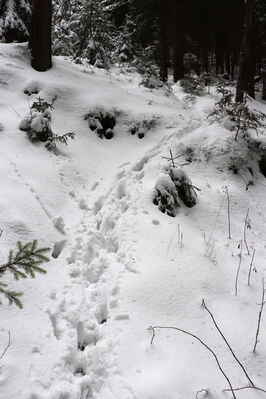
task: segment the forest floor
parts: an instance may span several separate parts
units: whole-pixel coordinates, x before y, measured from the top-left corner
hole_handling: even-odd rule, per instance
[[[0,399],[159,399],[232,398],[232,392],[223,392],[230,387],[210,351],[194,338],[174,329],[156,329],[153,341],[150,326],[176,327],[196,335],[214,351],[234,388],[247,387],[250,383],[216,328],[208,312],[202,305],[203,299],[255,386],[266,390],[266,315],[262,317],[257,350],[253,353],[262,293],[262,279],[266,273],[266,181],[258,166],[258,158],[241,136],[236,142],[226,123],[218,123],[206,117],[218,98],[214,86],[209,93],[190,101],[176,83],[171,90],[164,88],[151,90],[139,85],[142,77],[135,72],[115,68],[108,71],[73,63],[61,57],[55,57],[53,68],[43,74],[31,69],[26,44],[0,44],[0,188],[1,264],[5,263],[9,250],[15,248],[16,241],[28,242],[37,238],[40,246],[49,246],[51,261],[45,265],[48,274],[31,279],[15,281],[7,274],[3,280],[15,289],[23,291],[23,310],[8,305],[3,297],[1,308],[0,354],[5,350],[10,332],[11,344],[0,360]],[[190,209],[182,205],[175,219],[164,214],[153,204],[154,187],[157,179],[167,165],[170,149],[180,164],[189,163],[183,168],[195,186],[199,188],[196,206]],[[67,147],[59,143],[57,155],[46,150],[43,143],[31,143],[17,127],[37,96],[50,101],[56,98],[52,115],[52,128],[57,135],[75,131],[76,137]],[[113,139],[100,139],[89,127],[84,115],[99,106],[108,111],[116,110],[117,118]],[[255,389],[245,389],[234,392],[237,399],[261,399],[266,393]],[[150,120],[152,126],[142,139],[128,131],[133,124],[142,124]],[[228,238],[228,211],[225,187],[229,188],[231,239]],[[251,273],[251,285],[246,284],[254,249],[255,255]],[[266,143],[266,130],[260,129],[259,139]],[[255,106],[265,113],[266,104],[256,101]],[[241,263],[236,296],[235,283],[240,258]],[[24,93],[25,89],[33,93],[29,96]],[[247,246],[243,243],[245,229]],[[247,210],[249,223],[245,225]],[[235,167],[239,173],[231,173]]]

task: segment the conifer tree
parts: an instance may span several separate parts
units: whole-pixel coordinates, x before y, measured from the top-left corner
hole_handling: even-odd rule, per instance
[[[3,277],[7,272],[11,273],[16,280],[30,276],[31,278],[35,278],[35,273],[41,273],[43,274],[47,272],[39,265],[49,261],[49,258],[45,255],[51,248],[38,248],[37,240],[33,241],[23,245],[19,240],[17,243],[17,248],[15,252],[12,249],[10,252],[6,263],[1,265],[0,266],[0,294],[4,295],[8,301],[10,305],[13,304],[22,309],[23,305],[20,298],[22,293],[9,289],[6,283],[3,282]],[[2,303],[0,300],[0,304]]]
[[[0,41],[11,42],[17,41],[18,42],[23,42],[28,40],[29,36],[29,31],[31,16],[31,11],[30,0],[0,0]]]

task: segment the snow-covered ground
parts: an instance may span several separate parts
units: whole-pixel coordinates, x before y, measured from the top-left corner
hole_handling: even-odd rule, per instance
[[[157,399],[232,398],[232,392],[224,392],[229,386],[210,351],[194,338],[174,329],[156,329],[154,340],[148,326],[177,327],[196,335],[213,350],[234,388],[250,386],[245,374],[226,345],[202,303],[203,299],[255,386],[266,390],[266,316],[262,318],[257,351],[253,352],[262,292],[262,280],[266,272],[266,180],[259,170],[257,158],[241,137],[235,143],[233,133],[224,126],[206,118],[217,97],[214,90],[191,103],[176,84],[171,92],[165,89],[150,90],[140,85],[141,77],[135,73],[116,69],[106,71],[75,64],[61,58],[54,58],[54,68],[44,73],[35,72],[30,67],[26,44],[0,44],[0,188],[0,227],[3,231],[1,238],[0,263],[4,263],[10,250],[18,241],[27,242],[37,238],[41,246],[49,246],[51,261],[45,265],[48,274],[14,282],[7,274],[5,279],[14,289],[23,291],[23,310],[8,306],[4,299],[1,308],[0,354],[5,350],[9,330],[12,343],[0,361],[0,399]],[[190,163],[183,168],[198,189],[197,205],[193,208],[182,207],[174,219],[161,213],[152,201],[156,180],[167,164],[170,148],[174,155],[183,154],[176,160],[183,164],[189,157]],[[50,101],[56,96],[51,124],[54,132],[59,134],[74,131],[77,137],[66,146],[59,144],[59,155],[47,151],[42,143],[32,144],[18,127],[36,96]],[[119,111],[113,140],[100,139],[89,127],[83,116],[98,106]],[[129,132],[130,124],[144,119],[156,119],[156,125],[141,139]],[[246,229],[249,256],[243,241],[242,259],[238,283],[238,295],[235,295],[235,282],[239,259],[239,243],[243,238],[246,213],[249,208],[250,229]],[[265,397],[265,392],[253,389],[235,391],[238,399],[257,399]],[[228,238],[226,185],[229,191],[232,238]],[[254,248],[255,256],[251,276],[251,286],[247,285],[249,268]],[[24,88],[36,88],[38,93],[27,97]],[[240,174],[234,174],[228,168],[238,165]],[[266,105],[257,102],[256,106],[265,113]],[[260,140],[266,141],[266,132],[260,131]]]

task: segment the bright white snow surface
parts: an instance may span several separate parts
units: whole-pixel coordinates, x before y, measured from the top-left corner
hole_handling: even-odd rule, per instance
[[[202,304],[203,297],[217,323],[256,386],[266,389],[266,315],[262,317],[257,352],[253,353],[262,289],[262,280],[266,270],[266,182],[255,161],[251,161],[247,143],[240,137],[235,143],[233,133],[223,126],[206,118],[209,110],[217,100],[214,87],[211,95],[200,96],[194,104],[186,98],[177,84],[172,92],[162,89],[152,91],[139,85],[141,77],[135,73],[114,69],[106,71],[74,64],[61,58],[55,58],[53,68],[44,74],[31,70],[26,44],[0,44],[0,188],[1,263],[5,262],[9,249],[14,248],[17,241],[27,242],[36,238],[41,246],[49,246],[56,257],[46,264],[47,275],[37,275],[35,279],[15,281],[7,274],[3,280],[15,289],[23,291],[23,310],[8,306],[3,297],[1,308],[0,354],[4,351],[10,330],[12,343],[0,361],[0,399],[155,399],[232,398],[232,393],[223,391],[229,387],[212,354],[195,339],[176,330],[158,329],[152,344],[150,326],[173,326],[195,334],[214,351],[234,388],[249,386],[247,378],[227,347]],[[156,180],[167,164],[170,148],[175,156],[193,151],[193,161],[183,168],[195,186],[199,188],[197,205],[190,209],[182,207],[175,219],[163,214],[151,201]],[[74,131],[77,137],[67,147],[59,143],[59,155],[48,152],[42,143],[32,144],[17,127],[38,95],[48,101],[57,96],[52,114],[52,128],[57,135]],[[112,140],[101,139],[89,129],[83,115],[98,106],[120,112]],[[156,124],[142,140],[128,132],[133,121],[158,117]],[[252,229],[247,229],[248,255],[244,242],[238,284],[238,295],[235,295],[235,282],[239,259],[239,240],[243,240],[244,222],[248,208]],[[235,391],[237,399],[265,398],[265,392],[252,389]],[[232,239],[228,239],[227,204],[224,189],[226,185],[229,189]],[[241,176],[227,170],[231,162],[241,163]],[[256,252],[251,276],[251,286],[247,285],[249,266],[254,248]],[[245,186],[251,177],[247,169],[248,164],[253,168],[253,185]],[[25,88],[39,93],[28,96],[23,92]],[[259,139],[265,140],[265,131],[259,131]],[[265,104],[257,102],[256,106],[265,111]],[[176,160],[184,164],[185,154]]]

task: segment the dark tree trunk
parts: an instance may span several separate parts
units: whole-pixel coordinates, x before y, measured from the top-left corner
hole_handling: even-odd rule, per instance
[[[184,55],[184,50],[183,46],[184,34],[183,29],[184,9],[183,0],[173,0],[173,32],[174,36],[173,51],[173,74],[174,82],[176,82],[184,77],[184,67],[183,63]]]
[[[169,4],[169,0],[163,1],[165,0],[160,0],[159,20],[160,24],[159,40],[160,46],[160,77],[163,82],[166,82],[168,78],[167,57],[168,40],[167,39],[167,27]]]
[[[245,0],[245,18],[243,35],[240,59],[239,73],[237,85],[236,96],[236,102],[243,102],[245,92],[254,97],[254,76],[253,53],[252,55],[253,47],[252,39],[253,35],[253,6],[254,0]]]
[[[32,24],[30,44],[31,47],[32,61],[31,63],[32,67],[38,71],[45,71],[52,67],[51,40],[51,31],[52,9],[52,0],[33,0],[32,17]]]
[[[262,100],[266,100],[266,58],[263,60],[262,75],[263,88],[262,91]]]

